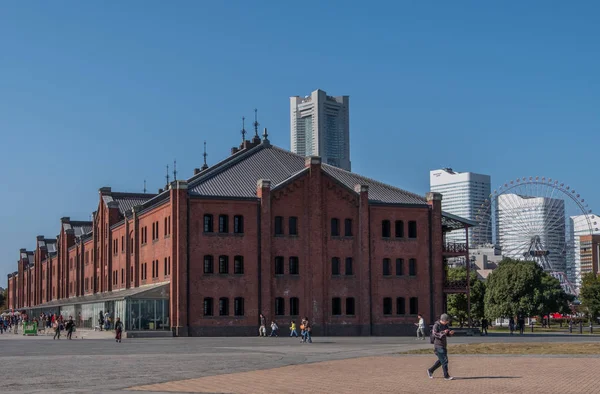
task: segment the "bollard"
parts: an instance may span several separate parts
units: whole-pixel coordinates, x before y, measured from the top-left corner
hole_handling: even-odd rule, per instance
[[[579,333],[582,334],[583,332],[583,325],[581,320],[579,323]]]
[[[590,328],[590,334],[593,334],[593,325],[590,321],[589,330]]]

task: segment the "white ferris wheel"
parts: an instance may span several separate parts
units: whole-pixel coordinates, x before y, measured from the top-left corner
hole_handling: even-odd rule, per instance
[[[578,285],[582,272],[582,256],[580,252],[581,237],[591,235],[598,230],[597,219],[592,213],[584,199],[571,187],[555,179],[543,177],[523,177],[505,183],[492,192],[480,207],[476,215],[478,226],[473,228],[475,244],[488,244],[492,242],[499,246],[503,257],[524,260],[535,261],[546,271],[559,280],[566,292],[578,295]]]

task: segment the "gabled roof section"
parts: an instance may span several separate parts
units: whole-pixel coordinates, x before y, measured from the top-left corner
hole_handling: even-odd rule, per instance
[[[93,228],[93,222],[89,221],[72,221],[67,223],[63,223],[63,228],[66,232],[66,230],[73,229],[75,237],[79,238],[86,234],[92,233]]]
[[[110,192],[102,195],[102,199],[106,205],[111,202],[115,201],[122,216],[130,212],[134,206],[141,205],[147,201],[155,197],[157,194],[141,193],[132,193],[114,192]]]
[[[270,179],[274,189],[283,186],[293,179],[303,174],[306,169],[304,157],[266,143],[264,143],[251,149],[239,152],[190,179],[188,191],[192,195],[202,196],[241,197],[256,197],[256,184],[259,179]],[[352,190],[356,184],[369,185],[369,199],[373,202],[422,205],[426,204],[425,198],[413,193],[326,164],[321,164],[324,172]]]
[[[443,228],[449,231],[453,230],[462,229],[466,227],[473,227],[478,225],[477,222],[446,212],[442,212],[442,224]]]
[[[304,169],[304,157],[264,143],[249,150],[240,152],[229,159],[209,169],[199,177],[195,179],[189,187],[190,195],[240,197],[256,197],[256,187],[258,179],[269,179],[275,185],[283,182],[291,176]]]
[[[425,198],[418,195],[383,183],[327,164],[322,164],[322,168],[325,173],[336,179],[352,190],[354,190],[355,185],[367,185],[369,188],[368,192],[369,196],[369,201],[373,202],[403,204],[414,204],[421,205],[427,203]]]

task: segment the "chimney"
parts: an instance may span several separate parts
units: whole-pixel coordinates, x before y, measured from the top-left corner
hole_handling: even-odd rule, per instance
[[[194,175],[196,175],[200,173],[200,168],[194,168]]]
[[[111,187],[101,187],[99,190],[100,194],[106,194],[111,193]]]
[[[63,217],[60,219],[61,223],[70,223],[70,217]]]
[[[158,194],[164,193],[162,192],[165,191],[161,188],[158,189]]]
[[[231,155],[232,155],[236,154],[239,150],[238,148],[234,147],[232,147],[231,150]]]

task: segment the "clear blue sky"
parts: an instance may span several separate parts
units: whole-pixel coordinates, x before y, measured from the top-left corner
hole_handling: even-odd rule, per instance
[[[0,207],[0,285],[6,284],[6,274],[15,270],[19,247],[34,248],[36,235],[57,236],[62,215],[85,221],[98,204],[98,187],[109,186],[118,191],[142,191],[144,178],[153,191],[164,185],[165,166],[176,158],[181,177],[188,177],[202,162],[202,142],[207,139],[210,165],[223,158],[240,139],[241,115],[252,119],[254,107],[259,108],[259,122],[269,128],[272,143],[289,148],[289,96],[307,94],[318,87],[333,95],[351,95],[351,158],[354,171],[421,194],[428,190],[429,170],[445,166],[492,175],[493,186],[521,176],[544,175],[563,180],[576,188],[597,211],[600,207],[600,185],[596,172],[600,138],[600,31],[598,2],[565,3],[556,1],[504,2],[427,2],[407,1],[373,2],[311,1],[206,1],[46,2],[3,2],[0,6],[0,159],[2,187]]]

